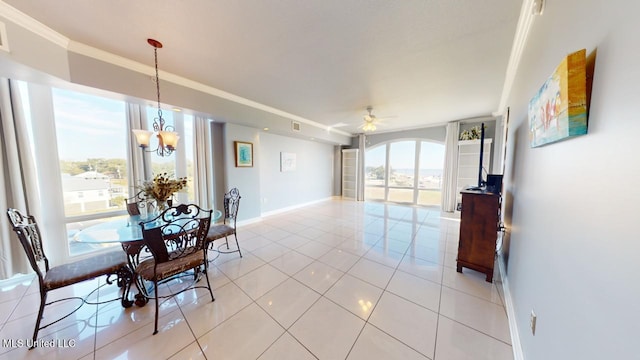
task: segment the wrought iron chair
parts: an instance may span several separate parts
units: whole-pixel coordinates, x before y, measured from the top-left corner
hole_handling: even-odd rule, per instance
[[[90,302],[86,300],[95,290],[88,294],[85,298],[71,297],[60,299],[47,303],[47,295],[49,291],[107,275],[107,284],[112,284],[111,275],[117,275],[117,284],[122,287],[129,283],[131,279],[131,273],[129,269],[125,253],[121,250],[104,253],[82,260],[57,266],[50,267],[48,259],[45,254],[39,228],[33,216],[23,214],[18,210],[9,208],[6,213],[24,249],[30,264],[38,277],[41,300],[33,335],[33,340],[34,348],[39,330],[46,328],[66,318],[74,313],[84,304],[99,304],[104,302]],[[45,306],[69,299],[81,300],[80,305],[63,317],[44,326],[40,326]],[[133,303],[127,299],[128,287],[123,292],[121,300],[124,307],[130,307]]]
[[[142,279],[153,283],[153,296],[155,300],[155,315],[154,336],[158,331],[158,320],[159,298],[172,297],[187,290],[197,288],[207,288],[213,301],[215,301],[208,276],[207,248],[205,240],[210,224],[212,210],[204,210],[193,204],[181,204],[174,207],[168,208],[155,218],[140,223],[144,243],[154,257],[142,261],[136,268],[135,273]],[[191,269],[194,269],[194,280],[191,285],[165,296],[159,296],[158,284],[166,280],[173,279]],[[207,285],[196,285],[203,267]],[[145,286],[141,290],[149,298]]]
[[[236,228],[237,216],[239,208],[239,204],[241,197],[237,188],[232,188],[229,192],[225,194],[224,201],[224,215],[223,224],[215,225],[211,226],[207,235],[207,242],[213,250],[213,242],[218,239],[225,238],[227,250],[229,250],[228,237],[232,234],[235,238],[237,249],[229,251],[223,251],[218,248],[217,251],[224,253],[229,253],[238,252],[242,259],[242,254],[238,242]]]
[[[153,201],[148,200],[145,195],[143,191],[140,191],[132,197],[126,200],[127,210],[128,214],[131,216],[141,215],[141,209],[145,210],[147,214],[150,214],[158,208],[158,204]],[[173,203],[173,198],[169,198],[166,202],[169,207],[171,207]]]
[[[135,216],[141,214],[140,207],[144,207],[148,206],[146,199],[143,194],[143,191],[140,191],[133,196],[127,199],[126,202],[127,211],[130,216]]]

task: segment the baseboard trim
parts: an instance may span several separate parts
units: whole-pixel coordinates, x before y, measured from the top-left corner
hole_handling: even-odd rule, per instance
[[[516,319],[515,310],[509,287],[507,274],[506,273],[506,266],[502,254],[498,254],[498,264],[504,297],[505,305],[507,313],[512,344],[512,349],[514,357],[514,360],[524,360],[524,356],[522,351]]]
[[[283,213],[287,212],[312,205],[323,202],[328,201],[333,199],[333,197],[329,197],[317,200],[316,200],[309,202],[298,204],[291,206],[274,210],[262,213],[260,218],[263,218]]]

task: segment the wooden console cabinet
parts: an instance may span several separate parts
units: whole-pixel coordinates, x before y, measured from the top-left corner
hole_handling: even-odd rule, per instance
[[[499,227],[500,195],[482,190],[461,190],[462,198],[462,205],[459,243],[457,261],[457,271],[461,273],[463,267],[475,270],[486,274],[486,282],[492,282],[495,258],[497,234]]]

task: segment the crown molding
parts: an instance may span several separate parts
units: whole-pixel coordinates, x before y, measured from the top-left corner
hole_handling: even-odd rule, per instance
[[[4,17],[19,26],[34,33],[55,44],[69,51],[92,58],[143,74],[155,76],[155,68],[140,63],[69,39],[29,16],[0,0],[0,16]],[[227,92],[171,73],[159,71],[160,77],[164,80],[234,102],[283,117],[292,120],[322,129],[328,132],[350,137],[354,135],[287,112]]]
[[[230,93],[175,74],[159,70],[159,77],[163,80],[237,103],[270,113],[313,126],[334,133],[346,136],[352,136],[352,134],[343,131],[330,128],[330,127],[296,115]],[[151,67],[121,56],[116,55],[94,47],[70,40],[68,48],[69,51],[117,66],[148,75],[155,76],[155,68]]]
[[[30,31],[63,48],[67,49],[69,44],[70,40],[66,37],[27,15],[2,1],[0,1],[0,15],[6,18],[17,25]]]
[[[506,74],[498,109],[492,113],[495,116],[502,116],[506,112],[508,99],[510,95],[517,72],[528,37],[532,25],[536,15],[534,12],[534,6],[535,0],[524,0],[521,9],[516,31],[506,72]]]

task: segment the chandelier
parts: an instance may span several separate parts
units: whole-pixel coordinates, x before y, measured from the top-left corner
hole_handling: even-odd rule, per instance
[[[160,102],[160,92],[158,68],[158,64],[157,49],[163,47],[162,43],[153,39],[147,39],[147,42],[154,48],[155,64],[155,79],[157,94],[157,102],[158,116],[154,118],[153,127],[153,131],[138,129],[132,130],[140,147],[145,151],[150,152],[155,152],[162,157],[171,155],[176,148],[179,137],[177,133],[173,127],[169,125],[165,125],[165,121],[163,117]],[[150,139],[153,134],[156,134],[158,141],[158,145],[157,149],[145,150],[149,147]]]

